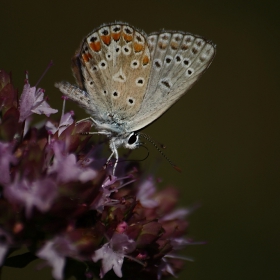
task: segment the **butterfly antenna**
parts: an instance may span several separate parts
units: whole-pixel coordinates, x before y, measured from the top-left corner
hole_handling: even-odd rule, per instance
[[[169,163],[173,168],[179,172],[181,172],[181,169],[170,160],[162,151],[156,144],[148,135],[143,133],[138,133],[140,134],[138,135],[143,137],[151,143],[157,150]]]

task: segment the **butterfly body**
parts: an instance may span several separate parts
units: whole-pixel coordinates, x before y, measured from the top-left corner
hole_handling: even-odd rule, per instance
[[[170,31],[163,31],[147,36],[144,32],[124,23],[114,23],[99,27],[85,37],[80,48],[72,60],[72,69],[78,86],[74,86],[66,82],[61,82],[56,84],[60,91],[71,99],[75,101],[89,113],[98,133],[107,135],[110,140],[110,147],[114,156],[118,158],[117,149],[120,145],[131,149],[135,148],[140,144],[137,132],[158,118],[180,98],[194,83],[208,67],[211,63],[215,54],[215,46],[210,42],[198,36],[187,33]]]

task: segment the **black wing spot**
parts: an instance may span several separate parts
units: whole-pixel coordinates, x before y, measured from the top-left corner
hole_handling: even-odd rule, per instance
[[[128,28],[126,28],[124,29],[127,34],[132,34],[132,31]]]
[[[106,36],[107,35],[109,34],[108,30],[104,30],[103,29],[102,34]]]
[[[113,31],[116,33],[120,31],[120,27],[114,27]]]
[[[170,58],[166,58],[166,63],[168,63],[168,65],[171,61],[171,59]]]
[[[94,36],[93,35],[90,39],[91,42],[95,42],[98,38]]]
[[[181,58],[178,54],[175,58],[177,62],[180,62],[181,60]]]
[[[162,65],[161,64],[159,60],[156,60],[154,63],[155,67],[159,69],[159,67],[160,69]]]
[[[175,38],[175,42],[176,40],[177,42],[181,40],[181,37],[180,36],[176,36]]]
[[[170,37],[165,34],[164,34],[160,37],[164,40],[168,40],[169,38]]]
[[[192,48],[192,52],[193,54],[197,54],[198,50],[197,48]]]
[[[125,77],[121,75],[120,74],[117,78],[123,81],[125,81]]]
[[[164,80],[160,82],[162,83],[162,84],[169,89],[171,88],[171,85],[168,81]]]

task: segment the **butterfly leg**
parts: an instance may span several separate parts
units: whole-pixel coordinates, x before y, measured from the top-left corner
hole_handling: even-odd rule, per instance
[[[110,132],[102,131],[98,132],[91,132],[81,133],[83,134],[92,135],[94,134],[107,135],[107,136],[111,134]],[[90,120],[92,123],[95,123],[94,119],[92,117],[88,117],[83,119],[82,119],[76,122],[76,124],[78,124],[84,121]]]
[[[82,119],[76,122],[76,124],[78,124],[82,122],[90,120],[88,121],[90,121],[94,124],[96,124],[96,122],[92,117],[88,117],[83,119]]]
[[[112,152],[108,159],[107,160],[106,165],[108,164],[114,154],[115,156],[115,158],[116,160],[114,164],[113,169],[112,175],[114,176],[115,175],[115,171],[118,163],[119,155],[118,157],[118,152],[114,142],[112,141],[111,140],[110,147],[112,151]]]
[[[113,151],[107,160],[104,166],[104,169],[106,169],[111,159],[114,154],[114,153]]]
[[[108,159],[107,158],[106,164],[108,164],[114,154],[114,152],[112,152]]]

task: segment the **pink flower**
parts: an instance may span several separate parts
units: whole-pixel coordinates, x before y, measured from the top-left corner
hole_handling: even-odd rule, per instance
[[[48,177],[36,180],[31,182],[24,178],[20,180],[18,175],[14,182],[9,185],[5,186],[4,190],[4,194],[5,198],[9,200],[12,203],[17,203],[21,205],[25,208],[26,217],[31,218],[32,209],[35,207],[40,211],[45,212],[49,210],[53,202],[57,195],[57,185],[53,179]]]
[[[44,114],[49,117],[50,115],[58,112],[58,110],[54,109],[52,109],[49,105],[44,99],[44,90],[40,88],[36,90],[36,87],[30,87],[30,85],[27,77],[19,102],[20,111],[20,115],[19,122],[22,122],[34,113],[39,114],[39,115]]]
[[[135,241],[130,239],[126,234],[122,233],[122,234],[115,232],[110,241],[102,246],[100,249],[96,250],[92,258],[94,262],[96,262],[101,259],[102,261],[102,266],[100,272],[100,276],[102,279],[109,270],[113,269],[115,273],[118,277],[122,277],[122,273],[121,269],[123,264],[124,257],[129,253],[134,251],[136,247]]]
[[[57,180],[64,183],[69,182],[74,180],[78,180],[82,182],[86,182],[95,178],[97,173],[91,168],[86,168],[77,164],[76,156],[73,154],[68,154],[65,150],[65,146],[63,143],[55,142],[53,145],[54,156],[53,165],[49,167],[48,174],[56,174]]]
[[[72,117],[74,113],[72,111],[67,113],[66,113],[62,116],[59,124],[57,128],[51,121],[47,121],[45,125],[46,129],[52,133],[50,134],[55,134],[58,130],[58,136],[60,136],[62,132],[74,122],[73,117]]]
[[[155,184],[152,178],[147,178],[139,185],[138,190],[138,192],[136,197],[144,207],[151,208],[158,206],[158,202],[150,197],[156,192]]]
[[[62,236],[58,236],[53,239],[54,240],[47,241],[45,245],[38,251],[36,255],[41,258],[46,260],[52,268],[52,275],[56,280],[60,280],[64,278],[63,276],[63,272],[66,260],[65,259],[66,256],[72,254],[76,251],[74,246],[70,243],[68,239]]]

